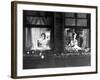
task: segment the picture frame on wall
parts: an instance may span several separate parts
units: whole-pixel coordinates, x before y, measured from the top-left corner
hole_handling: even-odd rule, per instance
[[[73,75],[97,73],[97,22],[97,6],[81,5],[64,4],[50,3],[31,2],[19,1],[12,1],[11,4],[11,77],[14,78],[18,78],[37,77],[58,76],[69,75]]]

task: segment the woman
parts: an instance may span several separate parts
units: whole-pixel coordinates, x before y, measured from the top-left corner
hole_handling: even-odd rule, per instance
[[[71,41],[69,45],[70,46],[77,51],[80,50],[82,49],[78,46],[78,41],[76,39],[77,34],[75,33],[73,33],[73,36]]]
[[[44,55],[43,55],[42,51],[50,49],[49,45],[49,41],[46,37],[46,34],[44,33],[42,33],[40,39],[38,41],[38,47],[40,48],[37,48],[41,51],[40,54],[41,58],[44,59]]]
[[[49,41],[50,40],[46,39],[46,34],[44,33],[42,33],[40,39],[38,41],[38,47],[44,50],[46,49],[50,49],[49,46]]]

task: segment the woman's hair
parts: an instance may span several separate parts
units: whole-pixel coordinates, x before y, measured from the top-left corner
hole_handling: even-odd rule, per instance
[[[44,40],[46,38],[46,34],[44,33],[42,33],[41,36],[44,35]]]
[[[77,38],[77,34],[76,33],[72,33],[72,38],[75,39]]]

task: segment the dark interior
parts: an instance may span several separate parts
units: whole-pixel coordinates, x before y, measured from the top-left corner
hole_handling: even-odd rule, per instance
[[[91,15],[87,13],[61,12],[55,12],[41,11],[37,11],[23,10],[23,69],[27,69],[42,68],[48,68],[61,67],[65,67],[90,66],[91,59],[90,55],[91,51],[91,31],[90,19]]]

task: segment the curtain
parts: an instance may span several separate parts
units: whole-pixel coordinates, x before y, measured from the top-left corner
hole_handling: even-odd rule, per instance
[[[85,48],[89,48],[89,44],[90,45],[89,43],[90,41],[89,37],[90,35],[89,34],[89,30],[87,29],[83,29],[83,42],[82,47]]]
[[[32,37],[31,30],[30,28],[25,28],[25,47],[26,51],[29,51],[31,48],[33,44],[32,43],[32,39],[31,35]]]

